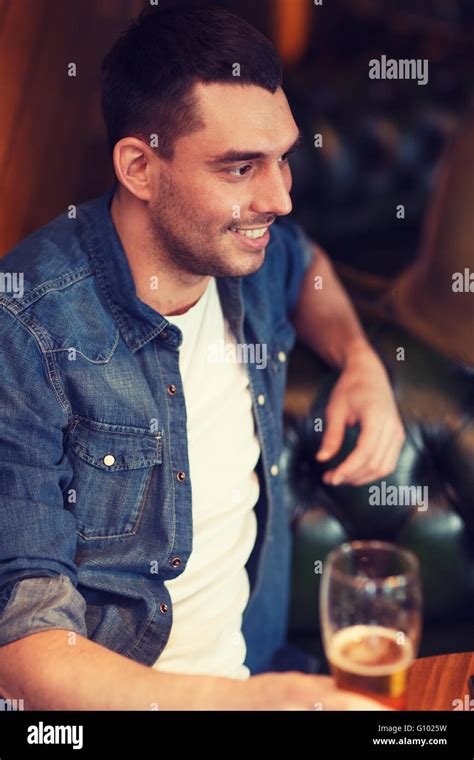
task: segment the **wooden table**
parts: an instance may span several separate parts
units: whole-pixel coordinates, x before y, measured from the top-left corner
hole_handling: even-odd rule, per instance
[[[461,709],[474,709],[474,700],[471,706],[467,681],[470,675],[474,675],[474,653],[464,653],[444,655],[418,659],[414,662],[409,676],[407,706],[407,710],[447,710],[452,711],[455,706],[459,709],[459,705],[453,705],[453,701],[457,699],[462,701]]]

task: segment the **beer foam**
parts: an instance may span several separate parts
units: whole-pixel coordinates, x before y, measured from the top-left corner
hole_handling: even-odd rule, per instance
[[[356,675],[371,676],[385,676],[409,667],[414,658],[413,645],[406,635],[401,645],[399,641],[400,631],[382,626],[370,625],[356,625],[337,631],[333,636],[328,648],[327,654],[332,666]]]

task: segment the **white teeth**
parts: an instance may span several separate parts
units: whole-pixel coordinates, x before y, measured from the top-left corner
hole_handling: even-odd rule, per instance
[[[254,239],[262,237],[265,235],[268,228],[263,228],[255,230],[242,230],[234,228],[234,231],[241,235]]]

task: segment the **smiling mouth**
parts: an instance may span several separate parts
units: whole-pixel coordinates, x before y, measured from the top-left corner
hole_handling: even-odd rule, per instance
[[[251,228],[239,228],[235,226],[230,227],[229,230],[237,234],[250,239],[256,239],[263,238],[267,233],[270,227],[273,222],[264,226]]]
[[[266,248],[270,241],[270,224],[265,227],[250,229],[230,227],[227,231],[232,233],[234,237],[239,249],[245,249],[248,251],[260,252]]]
[[[232,232],[234,232],[239,235],[252,239],[256,239],[264,237],[269,227],[263,227],[256,229],[248,229],[230,228]]]

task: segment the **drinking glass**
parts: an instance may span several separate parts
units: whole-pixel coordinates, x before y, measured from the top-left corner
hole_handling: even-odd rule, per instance
[[[320,615],[324,647],[337,687],[361,693],[395,709],[405,709],[407,680],[410,667],[418,652],[422,615],[422,599],[418,560],[413,553],[390,543],[378,541],[353,541],[341,545],[330,553],[324,565],[320,596]]]

